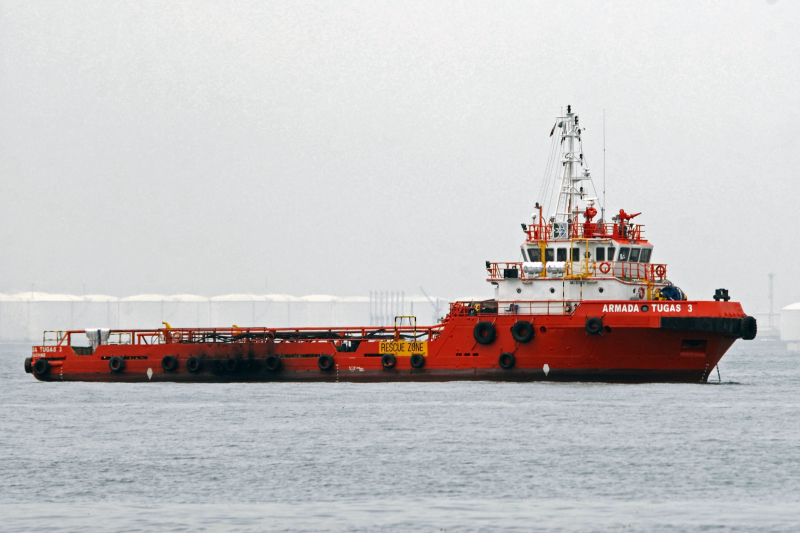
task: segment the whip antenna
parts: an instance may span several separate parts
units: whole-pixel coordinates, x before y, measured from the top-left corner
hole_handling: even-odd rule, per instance
[[[606,222],[605,216],[606,194],[606,148],[605,125],[605,107],[603,113],[603,202],[601,208],[601,217],[604,223]]]

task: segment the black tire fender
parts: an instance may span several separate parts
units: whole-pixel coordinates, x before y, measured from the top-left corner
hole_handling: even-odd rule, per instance
[[[239,360],[235,358],[227,358],[224,365],[226,371],[231,372],[231,373],[236,372],[239,368]]]
[[[24,364],[24,368],[26,373],[32,373],[32,357],[31,359],[30,357],[25,359]]]
[[[518,321],[511,327],[511,333],[514,340],[520,343],[526,343],[532,341],[535,335],[535,329],[532,323],[527,321]]]
[[[411,356],[410,361],[412,367],[416,369],[420,369],[424,367],[425,363],[425,358],[422,354],[416,353]]]
[[[596,335],[601,333],[603,329],[603,324],[601,319],[597,317],[592,317],[587,319],[585,326],[586,332],[592,335]]]
[[[280,357],[276,355],[272,354],[266,358],[265,367],[268,372],[275,372],[279,371],[282,367],[282,361]]]
[[[743,340],[753,340],[757,335],[757,321],[754,317],[750,316],[746,316],[741,319],[741,336]]]
[[[162,369],[166,372],[170,372],[178,370],[178,360],[175,356],[171,355],[165,355],[162,359],[161,363]]]
[[[116,373],[120,373],[124,371],[125,367],[125,361],[122,357],[114,356],[109,359],[109,367],[112,372]]]
[[[203,366],[201,359],[195,356],[192,356],[187,359],[186,366],[187,370],[192,373],[196,373],[201,371]]]
[[[499,364],[502,368],[507,370],[513,368],[515,365],[515,358],[513,354],[507,352],[500,355],[498,360]]]
[[[477,343],[486,345],[491,344],[496,338],[497,334],[495,326],[491,322],[485,321],[480,321],[474,326],[473,335]]]
[[[46,375],[50,372],[51,367],[48,361],[44,358],[39,358],[32,366],[32,372],[38,377],[42,377]]]
[[[393,369],[396,365],[396,357],[392,354],[384,354],[381,359],[382,365],[385,370]]]
[[[333,370],[335,365],[335,361],[332,355],[322,354],[318,359],[318,365],[320,370],[325,372]]]

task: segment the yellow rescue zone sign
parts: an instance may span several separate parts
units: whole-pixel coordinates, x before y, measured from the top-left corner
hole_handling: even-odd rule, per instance
[[[428,341],[409,341],[399,340],[395,341],[380,342],[380,348],[379,350],[381,354],[392,354],[398,357],[406,356],[409,357],[414,354],[420,354],[427,358],[428,354]]]

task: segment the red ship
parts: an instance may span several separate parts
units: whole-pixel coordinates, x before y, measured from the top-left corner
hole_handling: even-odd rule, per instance
[[[516,381],[704,382],[736,339],[752,340],[757,334],[756,320],[744,313],[739,303],[731,302],[726,289],[717,289],[712,301],[691,300],[668,279],[666,264],[651,263],[653,246],[644,237],[643,226],[631,221],[641,213],[628,215],[623,209],[608,223],[595,207],[599,199],[588,194],[591,176],[584,159],[578,115],[568,106],[566,115],[558,117],[551,133],[553,141],[542,193],[546,195],[552,184],[555,210],[546,221],[539,203],[530,224],[521,224],[525,235],[519,262],[487,263],[488,280],[495,290],[493,300],[452,302],[449,312],[436,326],[417,327],[415,316],[396,316],[394,327],[328,328],[170,328],[147,330],[91,330],[47,332],[42,346],[33,346],[32,357],[25,360],[25,370],[41,381],[165,381],[200,382],[263,381],[348,381],[359,382],[479,380]],[[78,335],[90,337],[91,347],[72,346]]]

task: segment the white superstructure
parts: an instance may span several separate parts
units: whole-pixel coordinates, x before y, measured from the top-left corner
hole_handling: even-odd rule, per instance
[[[686,297],[667,279],[666,265],[651,263],[653,247],[643,236],[643,226],[630,221],[641,213],[629,215],[622,208],[609,224],[603,220],[593,221],[598,213],[596,206],[599,202],[583,152],[581,127],[578,115],[567,105],[567,113],[557,118],[551,133],[553,139],[548,164],[540,194],[556,198],[553,212],[545,219],[544,206],[537,201],[530,225],[521,224],[527,237],[521,246],[521,261],[501,263],[487,262],[488,280],[495,288],[495,299],[500,301],[559,300],[680,300]]]

